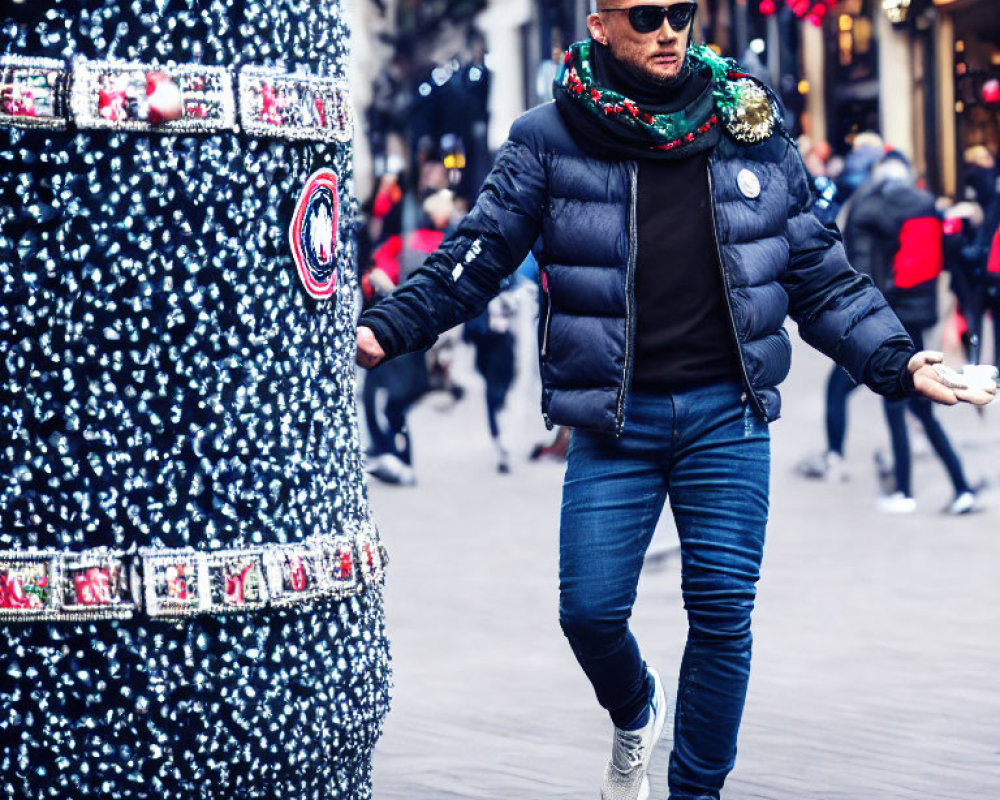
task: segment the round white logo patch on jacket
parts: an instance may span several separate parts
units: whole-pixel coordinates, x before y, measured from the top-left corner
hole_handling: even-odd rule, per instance
[[[742,194],[749,199],[755,199],[759,197],[761,193],[761,184],[757,175],[747,168],[742,168],[737,176],[737,184]]]

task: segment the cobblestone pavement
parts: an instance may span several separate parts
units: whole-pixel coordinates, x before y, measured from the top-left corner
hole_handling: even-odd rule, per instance
[[[785,416],[772,427],[774,456],[772,514],[755,618],[754,664],[737,765],[723,793],[724,800],[999,800],[1000,796],[1000,509],[1000,401],[981,416],[969,407],[938,410],[973,480],[986,479],[986,511],[955,520],[939,513],[951,495],[942,469],[921,437],[914,437],[917,514],[894,518],[875,511],[874,450],[888,448],[880,401],[866,390],[852,396],[847,463],[852,480],[836,485],[805,481],[792,473],[797,460],[822,448],[822,399],[829,362],[796,341],[795,367],[784,388]],[[386,602],[395,668],[394,703],[375,757],[376,800],[595,800],[610,745],[610,725],[564,641],[557,622],[557,523],[562,465],[526,461],[530,442],[551,438],[540,425],[530,387],[521,387],[510,413],[519,433],[512,475],[496,475],[478,378],[462,370],[468,396],[447,413],[433,395],[411,415],[419,485],[413,488],[371,486],[372,504],[391,554]],[[667,552],[644,570],[633,624],[647,660],[660,668],[668,687],[675,680],[686,629],[680,594],[678,559]],[[651,774],[654,800],[665,799],[668,742],[655,753]],[[663,552],[674,536],[668,514],[653,544]]]

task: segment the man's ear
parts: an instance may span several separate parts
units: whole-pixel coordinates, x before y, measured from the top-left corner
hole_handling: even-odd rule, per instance
[[[604,45],[608,44],[607,34],[602,17],[597,13],[591,13],[587,19],[587,27],[593,39]]]

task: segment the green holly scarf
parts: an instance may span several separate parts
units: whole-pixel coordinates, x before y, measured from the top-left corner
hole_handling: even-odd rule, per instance
[[[708,75],[709,89],[684,108],[666,114],[645,108],[618,92],[598,84],[595,79],[593,41],[588,40],[571,45],[555,80],[557,102],[589,135],[598,127],[617,136],[629,156],[635,156],[637,147],[642,155],[654,157],[673,151],[701,150],[711,140],[717,141],[720,118],[727,131],[742,142],[758,142],[771,135],[777,118],[771,97],[762,86],[738,70],[735,62],[720,56],[705,45],[693,44],[689,47],[686,68]]]

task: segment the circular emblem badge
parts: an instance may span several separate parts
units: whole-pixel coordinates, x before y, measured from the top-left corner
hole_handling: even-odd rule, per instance
[[[336,256],[338,236],[339,210],[338,179],[332,170],[324,168],[312,174],[307,181],[297,202],[289,230],[289,236],[292,253],[302,283],[309,295],[317,299],[327,299],[335,292],[337,275]]]
[[[742,168],[737,176],[737,184],[742,194],[749,199],[755,199],[759,197],[761,193],[761,186],[760,181],[757,175],[747,168]]]

